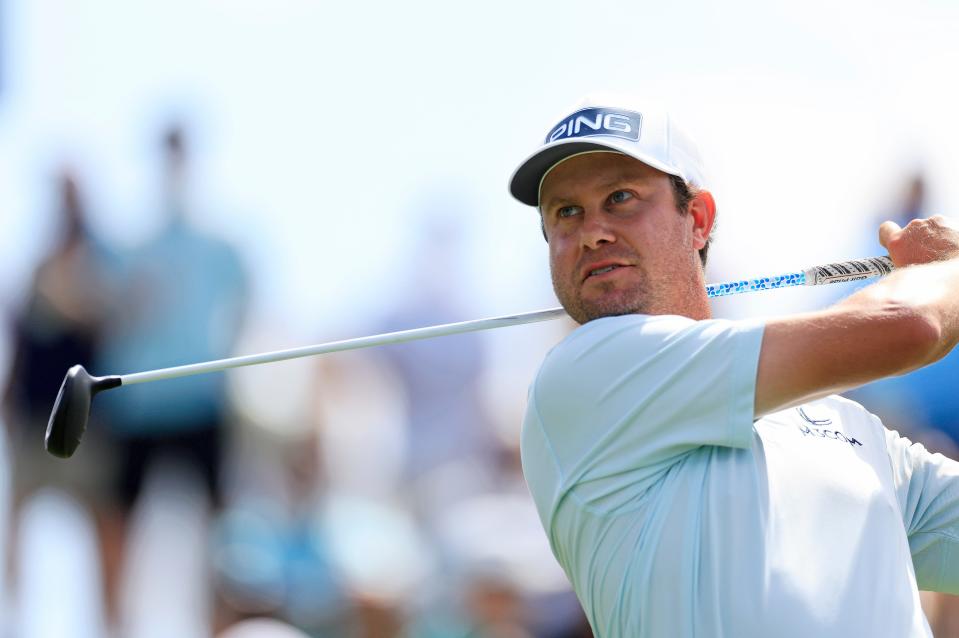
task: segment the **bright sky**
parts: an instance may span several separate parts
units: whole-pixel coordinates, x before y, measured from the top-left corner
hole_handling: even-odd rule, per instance
[[[256,277],[256,311],[261,321],[283,326],[291,346],[306,338],[363,334],[406,288],[413,253],[419,268],[429,269],[428,248],[417,242],[423,218],[439,216],[453,221],[467,241],[463,287],[471,316],[490,316],[554,305],[535,214],[507,197],[506,181],[513,168],[582,94],[598,90],[647,94],[665,101],[700,141],[721,213],[712,274],[726,278],[768,274],[847,256],[861,242],[861,227],[899,193],[902,173],[918,165],[928,170],[936,210],[955,215],[959,96],[953,80],[959,61],[959,6],[946,0],[905,3],[879,1],[595,2],[299,2],[292,0],[168,0],[150,3],[109,0],[5,0],[4,51],[9,82],[0,96],[0,303],[13,304],[50,235],[50,174],[63,156],[80,165],[96,227],[112,241],[131,245],[156,224],[154,147],[158,128],[170,113],[184,113],[196,135],[195,200],[201,225],[220,230],[245,248]],[[815,302],[810,291],[785,291],[727,302],[721,309],[728,314],[775,313]]]

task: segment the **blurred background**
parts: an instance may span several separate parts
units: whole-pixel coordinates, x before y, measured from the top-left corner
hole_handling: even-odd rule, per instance
[[[545,352],[573,327],[553,322],[138,386],[98,398],[85,442],[70,462],[48,457],[41,446],[47,417],[66,368],[80,362],[95,374],[121,373],[386,331],[555,306],[537,215],[506,195],[509,173],[581,95],[595,91],[637,92],[665,102],[700,142],[721,216],[707,277],[712,281],[776,273],[842,258],[882,254],[874,235],[881,220],[956,213],[959,93],[950,79],[959,62],[959,5],[943,0],[903,2],[636,2],[336,3],[289,0],[168,0],[164,2],[0,0],[0,385],[3,389],[0,482],[0,637],[129,636],[583,637],[591,635],[563,574],[553,560],[519,470],[518,439],[527,388]],[[855,393],[890,426],[955,457],[959,394],[950,390],[959,360],[953,355],[930,369]],[[822,306],[851,291],[785,290],[725,299],[714,307],[720,317],[766,316]],[[959,636],[955,598],[930,594],[924,600],[937,637]]]

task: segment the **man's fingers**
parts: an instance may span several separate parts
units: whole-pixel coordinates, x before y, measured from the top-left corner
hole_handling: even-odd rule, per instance
[[[899,225],[891,221],[885,221],[879,228],[879,240],[881,245],[888,250],[889,246],[889,241],[898,233],[902,230]]]

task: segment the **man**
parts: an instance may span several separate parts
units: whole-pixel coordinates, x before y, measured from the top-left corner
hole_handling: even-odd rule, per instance
[[[117,269],[126,300],[112,315],[96,368],[106,370],[139,370],[176,365],[193,360],[212,360],[229,356],[240,332],[248,293],[247,277],[241,256],[226,240],[198,229],[191,204],[189,139],[183,126],[174,123],[163,131],[160,139],[162,224],[153,235],[125,256]],[[107,589],[111,616],[119,619],[122,570],[128,565],[127,543],[133,512],[152,476],[174,474],[196,480],[214,511],[223,505],[220,475],[230,421],[224,375],[205,375],[189,379],[172,379],[149,386],[131,386],[127,391],[104,396],[99,407],[106,414],[117,449],[118,464],[112,497],[103,514]],[[208,620],[191,614],[206,611],[201,607],[179,607],[169,610],[167,626],[181,627]],[[166,594],[188,598],[199,586],[188,569]],[[189,565],[190,534],[180,538]],[[191,521],[184,521],[187,532]]]
[[[519,166],[509,185],[515,198],[540,210],[555,292],[570,315],[582,325],[548,354],[531,387],[521,442],[524,471],[552,548],[569,577],[597,637],[931,636],[919,602],[918,589],[959,593],[959,465],[892,433],[859,405],[832,394],[872,380],[913,370],[943,357],[959,339],[959,229],[941,216],[913,222],[903,229],[888,221],[880,229],[881,241],[899,270],[827,310],[763,321],[713,321],[705,292],[703,267],[716,214],[695,147],[667,114],[648,107],[587,102],[550,130],[543,146]]]

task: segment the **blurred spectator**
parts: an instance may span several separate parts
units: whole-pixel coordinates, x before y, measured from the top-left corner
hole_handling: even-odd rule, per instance
[[[10,556],[23,557],[38,543],[37,538],[62,533],[62,525],[89,516],[90,507],[102,494],[109,479],[109,457],[103,453],[103,431],[94,414],[85,444],[68,463],[48,455],[44,448],[45,427],[62,379],[68,367],[79,363],[89,368],[95,360],[103,332],[102,323],[112,304],[108,276],[110,252],[95,238],[88,227],[82,194],[75,175],[65,168],[56,177],[58,209],[54,244],[35,270],[24,305],[15,318],[12,368],[3,395],[4,421],[9,424],[14,498],[14,508],[10,523]],[[61,590],[82,590],[94,588],[82,600],[99,602],[101,582],[98,553],[93,554],[90,569],[40,573],[49,564],[15,560],[12,583],[18,590],[21,616],[39,604],[33,595],[47,589],[51,578]],[[70,502],[76,515],[58,525],[54,517],[41,517],[26,525],[19,513],[35,511],[34,501],[41,498]],[[85,610],[81,616],[92,618],[104,611],[100,607]],[[38,620],[31,617],[21,617],[21,629]],[[98,630],[77,625],[77,636]],[[61,496],[43,487],[55,487],[73,497]],[[75,576],[84,582],[70,581]],[[29,566],[35,573],[25,572]]]
[[[409,435],[405,475],[412,483],[416,505],[422,515],[436,512],[462,495],[482,488],[495,472],[501,450],[481,396],[480,383],[486,362],[482,335],[468,334],[419,341],[387,347],[382,350],[394,366],[405,392],[407,409],[405,417]],[[463,285],[462,241],[456,226],[435,216],[423,229],[411,270],[408,291],[388,318],[386,329],[397,330],[462,320],[469,316],[468,292]]]
[[[243,442],[242,450],[231,458],[231,465],[241,466],[245,481],[231,487],[230,503],[217,520],[213,542],[216,587],[224,603],[224,620],[231,622],[247,617],[269,614],[323,635],[344,620],[348,606],[339,573],[332,564],[327,536],[319,523],[318,514],[324,495],[324,486],[317,461],[316,443],[309,435],[280,440],[266,438],[263,433],[246,432],[246,437],[261,436]]]
[[[850,394],[882,418],[887,425],[924,444],[933,451],[940,451],[954,457],[959,449],[959,395],[955,391],[955,380],[959,375],[959,352],[952,352],[943,360],[904,376],[884,380],[870,384]],[[912,220],[937,214],[928,209],[926,179],[920,172],[906,178],[896,207],[872,222],[868,233],[869,241],[863,248],[863,254],[885,254],[878,242],[876,230],[880,222],[890,218],[902,227]]]
[[[507,438],[496,434],[493,415],[482,387],[487,364],[484,336],[475,333],[407,343],[381,349],[375,354],[388,357],[405,398],[405,411],[394,416],[406,424],[406,460],[399,490],[413,511],[430,554],[430,577],[414,596],[407,595],[408,635],[425,637],[458,636],[497,638],[563,635],[582,622],[582,613],[565,577],[543,540],[541,526],[519,470],[517,451],[509,449]],[[450,211],[437,209],[420,232],[406,293],[390,316],[385,329],[396,330],[462,320],[472,315],[465,278],[463,241],[455,225],[439,216]],[[378,428],[367,439],[383,435],[391,441],[392,425],[383,413]],[[331,392],[327,401],[340,404],[351,395],[349,391]],[[349,419],[342,416],[324,429],[350,428]],[[363,392],[365,402],[381,392]],[[336,416],[337,409],[325,408],[324,414]],[[352,414],[374,414],[368,408]],[[357,380],[343,385],[363,387]],[[377,473],[376,462],[367,467]]]
[[[528,634],[543,637],[562,636],[584,619],[581,608],[571,590],[566,576],[543,540],[541,523],[527,491],[516,453],[513,464],[500,465],[496,483],[484,493],[464,498],[448,507],[436,521],[437,549],[445,555],[452,567],[450,580],[458,583],[460,592],[452,607],[460,607],[463,620],[476,636],[522,635]]]
[[[165,133],[163,143],[165,165],[163,206],[168,219],[157,235],[129,255],[123,266],[125,301],[113,317],[100,366],[115,372],[138,371],[230,356],[240,328],[246,300],[246,277],[237,253],[226,242],[197,230],[187,217],[187,156],[183,132],[176,126]],[[121,502],[129,508],[134,502],[147,468],[154,458],[166,454],[187,458],[202,474],[212,503],[219,502],[217,478],[225,416],[224,375],[210,374],[131,387],[104,398],[102,405],[122,445],[124,463],[119,487]]]
[[[319,451],[329,488],[339,493],[390,501],[400,495],[405,487],[401,480],[407,475],[407,452],[410,446],[404,418],[406,406],[405,385],[385,357],[384,349],[372,349],[321,357],[317,359],[313,408],[320,441]]]
[[[46,426],[59,386],[68,368],[76,364],[90,368],[95,360],[102,335],[102,323],[111,305],[107,275],[110,261],[109,252],[90,232],[77,180],[69,170],[63,170],[57,177],[58,201],[57,237],[51,250],[37,267],[24,305],[14,322],[14,350],[12,366],[3,396],[3,407],[12,430],[18,494],[23,495],[33,486],[46,483],[65,465],[46,454],[43,443]],[[79,460],[90,455],[79,453],[62,485],[77,487],[77,481],[87,467]]]
[[[897,217],[892,219],[901,226],[904,226],[914,219],[935,214],[928,211],[926,203],[927,195],[926,178],[919,172],[907,179],[901,205],[897,211]]]
[[[184,131],[175,125],[164,132],[162,139],[162,203],[165,222],[155,235],[124,258],[120,269],[124,299],[113,315],[98,367],[118,374],[225,357],[232,353],[245,309],[247,293],[246,276],[238,254],[227,242],[198,230],[189,217],[188,151]],[[100,408],[107,415],[117,441],[120,464],[116,486],[117,509],[107,532],[113,537],[109,576],[115,590],[124,538],[124,521],[139,497],[146,475],[160,458],[194,469],[210,502],[216,507],[221,501],[219,475],[227,414],[223,374],[209,374],[133,386],[102,398]]]

